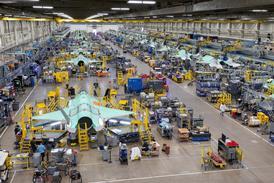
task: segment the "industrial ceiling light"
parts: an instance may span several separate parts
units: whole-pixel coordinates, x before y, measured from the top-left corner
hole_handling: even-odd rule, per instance
[[[34,9],[53,9],[55,7],[49,6],[33,6]]]
[[[9,4],[21,2],[38,2],[41,0],[1,0],[0,4],[1,3],[5,4]]]
[[[98,13],[96,14],[86,18],[86,20],[91,19],[98,18],[99,17],[106,16],[109,14],[107,13]]]
[[[250,11],[254,12],[268,12],[268,10],[262,9],[254,9]]]
[[[53,12],[51,13],[43,13],[46,14],[53,15],[57,15],[57,16],[69,19],[73,19],[74,18],[64,13],[60,12]]]
[[[174,18],[174,16],[172,15],[167,15],[166,18]]]
[[[58,13],[57,15],[61,17],[69,19],[74,19],[72,17],[66,14],[62,13]]]
[[[111,10],[118,11],[129,11],[131,9],[129,8],[111,8]]]
[[[156,1],[144,1],[134,0],[130,0],[126,3],[133,4],[156,4]]]

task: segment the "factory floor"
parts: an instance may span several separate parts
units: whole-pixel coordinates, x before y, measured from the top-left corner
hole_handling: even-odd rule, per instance
[[[160,145],[167,142],[171,147],[171,152],[169,156],[161,152],[159,157],[144,158],[140,161],[129,162],[129,165],[120,165],[118,158],[118,148],[114,148],[112,152],[112,163],[103,162],[100,153],[95,149],[83,152],[79,152],[78,157],[79,163],[77,168],[82,174],[84,183],[99,182],[123,182],[146,183],[170,182],[175,183],[189,182],[220,183],[274,183],[274,148],[272,144],[252,130],[243,126],[228,116],[221,117],[219,111],[195,95],[193,88],[185,86],[187,84],[177,84],[169,80],[169,96],[178,98],[188,106],[194,108],[194,116],[202,115],[206,124],[209,128],[213,138],[210,142],[198,143],[180,143],[174,138],[171,140],[166,140],[159,136],[154,127],[153,134]],[[243,168],[238,169],[228,168],[224,170],[215,169],[211,171],[204,172],[201,168],[200,163],[200,155],[201,147],[211,145],[216,152],[217,140],[221,135],[222,132],[232,139],[239,143],[244,152]],[[22,104],[26,99],[26,103],[33,103],[37,100],[45,98],[48,91],[56,88],[53,85],[40,83],[37,87],[27,92],[25,96],[20,97]],[[17,183],[29,183],[32,179],[33,170],[26,170],[18,168],[11,175],[10,182]],[[1,139],[1,148],[13,151],[13,143],[15,139],[13,130],[13,126],[10,126]],[[151,70],[146,64],[142,63],[128,54],[124,55],[130,58],[137,67],[139,73],[147,73]],[[89,90],[89,82],[95,78],[87,78],[81,81],[75,79],[71,79],[71,85],[77,85],[79,88]],[[97,78],[98,82],[106,87],[110,78]],[[64,177],[62,182],[69,182],[68,178]],[[20,112],[18,112],[14,120],[18,120]],[[112,77],[116,74],[112,71]]]

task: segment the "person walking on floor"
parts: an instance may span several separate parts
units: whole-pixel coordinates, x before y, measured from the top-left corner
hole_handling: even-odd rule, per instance
[[[221,113],[220,113],[222,117],[223,117],[226,110],[226,108],[225,104],[221,103],[220,108]]]
[[[37,152],[41,154],[42,160],[43,162],[44,160],[46,149],[45,145],[42,143],[38,145],[40,146],[37,147]]]

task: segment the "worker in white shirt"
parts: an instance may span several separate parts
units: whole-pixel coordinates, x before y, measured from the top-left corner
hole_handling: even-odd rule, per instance
[[[224,114],[226,110],[226,105],[225,104],[221,103],[220,108],[221,114],[220,112],[221,116],[224,116]]]

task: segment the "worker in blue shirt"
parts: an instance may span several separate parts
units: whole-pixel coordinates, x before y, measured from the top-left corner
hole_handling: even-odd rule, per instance
[[[37,147],[37,152],[41,154],[42,160],[43,162],[44,160],[46,149],[45,145],[42,143],[38,145],[40,146]]]

